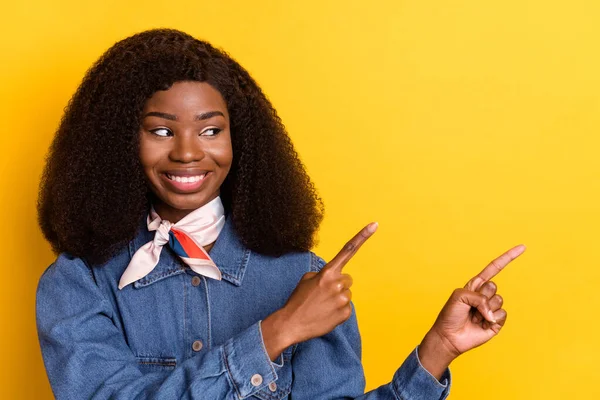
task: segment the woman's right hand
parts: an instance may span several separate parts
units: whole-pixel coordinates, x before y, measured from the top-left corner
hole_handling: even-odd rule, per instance
[[[335,257],[318,272],[307,272],[301,279],[283,308],[270,315],[261,322],[261,327],[265,346],[271,360],[275,360],[284,349],[294,344],[327,334],[350,317],[352,311],[350,303],[352,295],[350,289],[352,282],[350,275],[342,273],[344,267],[362,245],[377,230],[377,223],[371,223],[365,227],[349,241]]]

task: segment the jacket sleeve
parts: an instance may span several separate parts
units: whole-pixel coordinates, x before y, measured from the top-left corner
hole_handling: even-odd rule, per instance
[[[339,326],[328,334],[299,344],[292,359],[294,375],[292,391],[295,400],[314,399],[341,399],[388,400],[392,399],[405,400],[442,400],[448,396],[451,382],[449,370],[446,370],[440,382],[421,366],[418,356],[418,349],[414,350],[395,373],[391,382],[364,394],[365,380],[361,360],[361,342],[354,308],[349,320]],[[311,269],[320,270],[325,263],[315,256],[316,260]]]
[[[39,282],[36,303],[38,334],[46,370],[56,399],[197,399],[242,399],[255,394],[277,379],[277,365],[271,362],[264,347],[260,326],[258,322],[220,346],[208,350],[177,365],[169,374],[161,373],[141,374],[137,359],[128,346],[123,334],[113,322],[113,310],[110,302],[105,299],[96,284],[88,267],[80,259],[67,259],[62,255],[44,274]]]

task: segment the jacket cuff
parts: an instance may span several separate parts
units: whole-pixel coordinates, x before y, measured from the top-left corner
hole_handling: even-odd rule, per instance
[[[448,396],[451,384],[451,377],[449,369],[446,370],[439,381],[423,367],[418,357],[418,348],[415,348],[397,371],[394,376],[392,383],[393,388],[397,397],[401,399],[412,400],[417,400],[444,399]]]
[[[273,364],[269,358],[263,342],[260,321],[224,344],[224,362],[231,382],[239,398],[243,399],[252,395],[261,389],[266,387],[272,382],[277,381],[277,375]]]

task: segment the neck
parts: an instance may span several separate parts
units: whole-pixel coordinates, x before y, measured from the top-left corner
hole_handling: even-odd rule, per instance
[[[203,247],[207,253],[210,253],[210,251],[213,247],[215,242],[212,243],[208,245],[204,246]]]
[[[219,194],[217,194],[205,203],[198,207],[187,209],[183,209],[177,208],[159,199],[154,199],[153,203],[153,207],[155,211],[160,217],[161,219],[166,220],[174,224],[178,222],[189,214],[206,206],[217,198]]]
[[[153,207],[156,212],[160,217],[161,219],[166,220],[174,224],[178,222],[194,210],[192,209],[186,210],[188,209],[176,209],[167,205],[159,201],[154,203]]]

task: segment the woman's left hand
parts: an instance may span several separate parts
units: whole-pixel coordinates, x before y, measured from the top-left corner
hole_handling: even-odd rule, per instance
[[[464,288],[455,290],[441,311],[436,321],[419,346],[419,358],[423,366],[438,379],[453,360],[461,354],[485,343],[499,333],[507,318],[507,313],[502,307],[504,299],[497,293],[497,286],[490,280],[496,275],[507,265],[525,251],[525,246],[521,245],[513,248],[494,260],[476,276],[467,283]]]

